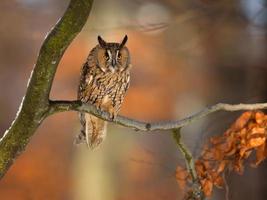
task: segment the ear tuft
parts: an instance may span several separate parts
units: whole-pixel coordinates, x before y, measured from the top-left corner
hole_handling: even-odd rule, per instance
[[[99,45],[103,48],[105,48],[106,44],[106,42],[100,37],[102,36],[98,36],[98,41]]]
[[[126,43],[128,39],[128,36],[126,34],[125,36],[120,44],[120,48],[122,48]]]

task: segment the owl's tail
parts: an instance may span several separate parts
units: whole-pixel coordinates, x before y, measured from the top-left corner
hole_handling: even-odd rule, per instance
[[[80,113],[80,118],[81,124],[82,126],[80,135],[76,139],[75,143],[77,144],[86,142],[89,148],[94,149],[101,144],[101,142],[105,139],[106,135],[106,130],[107,122],[100,119],[92,115],[84,113]]]

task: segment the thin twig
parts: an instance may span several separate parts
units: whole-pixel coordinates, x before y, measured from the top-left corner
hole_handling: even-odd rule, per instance
[[[152,123],[148,122],[143,122],[125,117],[121,116],[116,117],[113,122],[120,125],[142,131],[166,130],[169,130],[181,128],[189,124],[207,116],[218,111],[229,111],[254,110],[267,109],[267,103],[245,104],[231,104],[219,103],[212,106],[205,108],[197,113],[183,119],[175,121],[169,121]],[[50,101],[50,107],[49,114],[52,114],[60,112],[71,111],[87,112],[107,121],[111,121],[109,117],[108,113],[97,110],[93,105],[87,104],[83,104],[78,101]]]
[[[177,145],[185,160],[187,170],[190,175],[192,179],[192,191],[190,191],[190,199],[204,199],[204,195],[199,181],[197,173],[195,167],[195,163],[193,157],[191,153],[183,143],[181,140],[181,134],[180,132],[181,128],[177,129],[173,129],[173,137]]]
[[[195,166],[192,154],[191,153],[182,142],[181,139],[180,129],[173,129],[173,137],[177,144],[179,149],[186,161],[188,171],[191,177],[193,182],[197,182],[198,181],[198,177],[196,172],[195,170]]]

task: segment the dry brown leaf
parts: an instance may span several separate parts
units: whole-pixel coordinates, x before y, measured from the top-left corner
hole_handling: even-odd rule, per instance
[[[228,163],[226,160],[224,160],[220,162],[218,167],[217,172],[219,174],[225,170],[226,166]]]
[[[201,181],[201,186],[202,184],[203,191],[206,197],[210,197],[212,193],[213,188],[213,184],[212,181],[206,179],[206,180]]]
[[[216,187],[219,188],[223,188],[224,184],[224,180],[222,176],[217,176],[214,180],[213,182]]]
[[[239,174],[243,174],[244,170],[244,161],[250,156],[252,152],[256,152],[256,160],[252,165],[255,167],[259,165],[267,156],[267,146],[266,142],[267,135],[266,131],[267,125],[267,115],[260,111],[254,112],[253,110],[242,114],[224,134],[220,136],[216,136],[209,139],[209,143],[205,144],[203,150],[199,159],[195,161],[195,168],[202,187],[202,189],[206,197],[211,196],[213,187],[222,188],[224,184],[223,174],[224,174],[226,170],[232,170]],[[183,176],[176,172],[176,178]],[[182,175],[189,177],[188,172]]]
[[[264,137],[259,137],[257,138],[251,138],[249,141],[248,146],[249,148],[253,148],[258,147],[264,144],[266,140],[266,138]]]
[[[255,117],[255,121],[256,119],[257,124],[260,124],[265,120],[264,117],[265,116],[263,112],[256,112]]]
[[[259,127],[257,126],[253,128],[252,129],[250,133],[250,135],[257,134],[265,134],[265,128],[263,127]]]
[[[183,167],[177,166],[176,169],[176,179],[179,186],[182,190],[184,190],[186,186],[186,181],[188,180],[186,180],[188,177],[188,173]]]
[[[262,144],[264,145],[259,146],[256,150],[256,160],[254,164],[254,167],[258,166],[262,161],[266,159],[267,155],[266,143]]]
[[[248,112],[245,112],[238,118],[234,124],[233,123],[232,129],[239,130],[243,128],[248,122],[252,116],[252,112],[250,111],[246,111]]]

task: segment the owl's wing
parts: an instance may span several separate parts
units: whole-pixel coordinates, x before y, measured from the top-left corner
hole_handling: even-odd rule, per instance
[[[91,73],[90,72],[90,67],[87,60],[87,62],[83,65],[80,76],[80,81],[78,91],[78,100],[80,100],[83,102],[88,102],[91,93],[93,81],[92,82],[93,77]],[[80,115],[79,116],[81,125],[81,130],[80,134],[78,134],[74,142],[76,144],[78,144],[86,142],[86,113],[82,112],[78,114]]]
[[[88,102],[93,85],[93,76],[90,72],[90,67],[87,61],[83,66],[81,73],[80,84],[79,83],[78,95],[78,99],[82,101],[83,102]]]
[[[81,72],[80,76],[80,80],[78,90],[77,96],[78,100],[81,100],[82,102],[86,102],[87,98],[86,96],[86,92],[88,89],[88,84],[87,86],[86,81],[89,71],[89,66],[87,61],[83,66]],[[85,117],[85,113],[81,112],[79,115],[81,126],[81,133],[77,135],[77,136],[74,142],[75,144],[79,144],[84,142],[85,140],[85,123],[86,125]]]
[[[86,142],[88,146],[88,147],[93,148],[92,149],[96,147],[102,142],[105,137],[106,129],[106,124],[108,123],[92,115],[87,113],[81,112],[80,114],[81,130],[80,134],[78,136],[75,141],[75,144],[78,144]],[[87,61],[83,67],[81,74],[81,78],[79,88],[78,95],[78,99],[85,103],[89,102],[94,105],[97,105],[94,103],[96,99],[100,98],[98,85],[96,84],[95,80],[97,80],[96,72],[94,67],[89,65]]]
[[[125,78],[123,82],[122,88],[123,90],[123,96],[124,96],[126,92],[129,88],[130,84],[130,76],[129,71],[127,74],[126,72]]]
[[[129,87],[130,81],[130,75],[129,73],[125,73],[123,76],[123,78],[121,80],[120,85],[116,91],[115,96],[113,98],[113,103],[115,111],[115,115],[117,115],[120,109],[124,99],[126,93]]]
[[[125,90],[126,92],[129,88],[130,84],[130,74],[127,74],[126,81],[127,79],[126,83]]]

